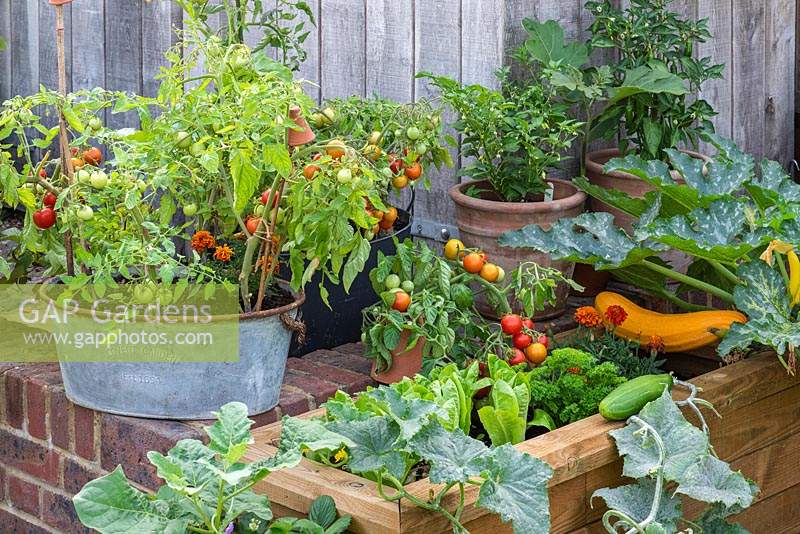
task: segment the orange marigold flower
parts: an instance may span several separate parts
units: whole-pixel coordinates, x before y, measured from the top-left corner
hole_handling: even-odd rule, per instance
[[[612,324],[617,327],[623,324],[626,319],[627,319],[628,315],[624,308],[618,305],[612,305],[607,308],[605,315],[606,319]]]
[[[647,349],[652,352],[658,352],[656,353],[664,352],[665,348],[665,344],[663,338],[658,335],[651,335],[647,345]]]
[[[581,368],[579,367],[571,367],[567,369],[567,372],[571,374],[576,374],[576,375],[581,373]]]
[[[200,230],[193,235],[191,239],[191,245],[193,249],[199,253],[201,253],[208,249],[214,248],[216,246],[216,242],[213,236],[207,230]]]
[[[230,260],[233,254],[232,249],[226,245],[222,245],[215,248],[214,258],[220,261],[226,262]]]
[[[591,306],[584,306],[579,308],[575,311],[574,318],[578,324],[587,328],[594,328],[602,324],[602,318],[596,309]]]

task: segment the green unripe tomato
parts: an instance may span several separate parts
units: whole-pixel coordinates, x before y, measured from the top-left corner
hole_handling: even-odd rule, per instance
[[[279,207],[277,211],[276,218],[275,220],[276,224],[281,224],[283,221],[285,217],[285,211],[284,209]]]
[[[344,168],[339,170],[337,174],[337,178],[338,182],[344,184],[348,183],[352,181],[352,172],[349,168]]]
[[[142,180],[140,179],[136,181],[136,183],[137,187],[140,192],[143,193],[147,190],[147,184]]]
[[[91,174],[87,171],[82,169],[75,172],[75,177],[78,183],[85,184],[90,183]]]
[[[190,147],[192,143],[191,137],[189,133],[184,131],[179,131],[176,135],[176,145],[181,149],[186,149]]]
[[[371,145],[378,145],[380,142],[382,137],[382,133],[379,131],[373,131],[370,136],[368,142]]]
[[[191,204],[184,205],[182,209],[184,215],[188,217],[190,217],[194,216],[197,212],[197,205],[194,203],[189,203]]]
[[[97,117],[93,117],[89,120],[88,125],[88,127],[92,130],[97,130],[101,129],[103,125],[101,120]]]
[[[402,290],[409,294],[413,292],[415,287],[413,282],[409,280],[406,280],[401,283],[401,286]]]
[[[321,128],[325,125],[326,117],[321,113],[313,113],[310,118],[312,125],[317,128]]]
[[[401,281],[398,275],[394,274],[391,274],[385,278],[384,284],[387,290],[395,289],[400,287]]]
[[[417,143],[415,147],[415,151],[418,155],[422,156],[426,154],[428,150],[428,147],[426,143],[422,142],[418,143]]]
[[[93,188],[97,189],[101,189],[105,188],[108,183],[108,177],[105,172],[101,171],[96,171],[91,173],[90,178],[90,183]]]
[[[322,110],[323,122],[329,125],[332,124],[335,119],[335,113],[333,109],[329,107],[327,107]]]
[[[137,285],[133,291],[133,298],[135,303],[145,305],[153,302],[155,297],[155,293],[152,288],[147,285]]]
[[[191,155],[196,157],[200,156],[204,152],[206,148],[204,143],[200,142],[195,142],[190,147],[189,151]]]
[[[76,211],[76,215],[80,220],[84,221],[88,221],[92,219],[94,215],[93,209],[87,205],[83,205]]]
[[[411,126],[406,130],[406,134],[409,139],[412,140],[416,140],[420,138],[421,136],[421,131],[415,126]]]
[[[394,135],[395,139],[400,139],[403,135],[403,130],[399,129],[397,129],[394,131]]]
[[[259,217],[263,216],[264,212],[264,205],[263,205],[259,203],[255,206],[253,211],[254,215],[258,216]]]

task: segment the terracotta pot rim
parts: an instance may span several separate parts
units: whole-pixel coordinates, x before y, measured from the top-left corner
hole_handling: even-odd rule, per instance
[[[480,199],[466,195],[463,191],[466,187],[483,184],[488,184],[488,180],[469,181],[454,185],[449,191],[449,195],[456,204],[464,207],[486,212],[522,214],[561,211],[567,211],[582,205],[586,201],[587,195],[576,187],[571,181],[557,178],[546,178],[547,182],[561,185],[570,189],[572,193],[562,198],[551,201],[519,202],[509,202]]]
[[[604,170],[604,165],[612,158],[621,156],[621,151],[617,148],[609,148],[607,149],[602,149],[589,152],[586,156],[586,168],[587,174],[592,173],[598,175],[604,175],[613,177],[618,179],[642,181],[639,177],[631,174],[619,171],[614,171],[607,174]],[[691,150],[679,149],[679,151],[689,155],[694,158],[703,160],[707,163],[712,161],[711,157],[705,154]],[[603,161],[606,163],[599,163],[599,161]]]

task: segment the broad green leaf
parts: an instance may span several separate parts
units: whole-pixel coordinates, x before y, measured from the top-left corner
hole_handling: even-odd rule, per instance
[[[434,416],[444,417],[446,415],[435,403],[416,398],[406,398],[393,388],[380,387],[365,394],[379,403],[383,408],[385,412],[400,428],[403,439],[410,440],[420,429],[424,425]]]
[[[221,407],[219,412],[213,412],[217,419],[213,425],[204,428],[210,439],[209,448],[214,451],[220,453],[225,461],[229,463],[236,463],[246,451],[248,445],[254,442],[250,431],[253,421],[249,419],[247,406],[239,402],[231,402]]]
[[[580,67],[588,62],[590,52],[585,44],[577,42],[566,43],[564,32],[558,22],[551,20],[540,22],[526,17],[522,24],[528,35],[524,45],[527,52],[546,67],[552,63],[560,65],[569,65],[575,67]]]
[[[656,253],[653,249],[641,246],[632,239],[622,230],[613,224],[613,215],[606,213],[584,213],[572,219],[561,219],[552,225],[551,230],[544,230],[537,225],[529,225],[519,230],[506,232],[499,237],[500,245],[516,248],[528,247],[551,254],[554,258],[593,264],[599,270],[622,267],[636,263]]]
[[[133,532],[144,534],[184,534],[189,522],[188,518],[174,518],[167,516],[170,507],[151,499],[148,495],[132,487],[123,472],[121,466],[119,466],[109,474],[89,482],[73,499],[74,504],[78,517],[84,526],[97,530],[104,534],[127,534]]]
[[[430,465],[429,477],[433,483],[467,482],[471,478],[480,475],[485,466],[486,456],[489,450],[483,443],[466,435],[459,429],[449,431],[436,421],[431,421],[422,428],[408,443],[408,449],[427,461]]]
[[[616,189],[603,187],[592,184],[587,178],[581,176],[573,179],[573,184],[591,196],[634,217],[640,217],[647,210],[650,205],[646,199],[631,197],[625,193]]]
[[[676,492],[706,503],[719,503],[727,508],[744,509],[751,505],[757,491],[740,472],[731,470],[730,465],[711,455],[707,455],[688,468],[681,478]]]
[[[634,69],[626,71],[622,85],[618,87],[612,87],[609,91],[609,104],[614,104],[626,98],[642,93],[685,95],[688,91],[682,79],[664,68],[649,66],[641,66]]]
[[[693,210],[688,214],[654,221],[645,227],[637,227],[637,232],[646,232],[649,237],[677,250],[688,253],[696,257],[728,263],[735,262],[749,253],[753,249],[752,245],[742,242],[739,237],[745,229],[745,203],[733,200],[716,200],[707,208],[700,208]]]
[[[284,417],[282,421],[282,431],[280,441],[280,449],[285,451],[296,450],[302,451],[309,450],[316,452],[323,451],[335,452],[345,447],[351,447],[356,444],[346,437],[327,429],[320,420]]]
[[[550,525],[549,502],[547,484],[552,476],[553,470],[549,465],[539,459],[518,451],[510,444],[491,450],[491,454],[487,457],[486,478],[479,491],[478,505],[486,508],[499,515],[504,522],[511,521],[515,534],[528,534],[536,532],[549,532]]]
[[[544,410],[539,408],[535,408],[533,416],[527,426],[537,426],[546,428],[548,431],[552,431],[556,429],[556,424],[552,417]]]
[[[246,491],[226,502],[225,513],[222,524],[226,525],[232,522],[243,514],[250,513],[265,521],[271,520],[273,516],[270,506],[270,502],[268,497],[264,495],[258,495],[251,491]]]
[[[308,516],[310,520],[319,525],[324,529],[326,529],[332,525],[337,519],[337,511],[335,502],[329,495],[323,495],[313,500],[309,509]]]
[[[663,441],[666,451],[664,470],[665,479],[678,482],[689,467],[708,454],[709,444],[707,436],[684,418],[680,410],[672,400],[669,390],[665,390],[664,394],[658,399],[649,403],[641,410],[639,417],[656,429]],[[652,473],[659,465],[659,452],[654,440],[650,437],[642,437],[639,425],[630,422],[625,427],[608,432],[615,440],[620,456],[624,457],[623,476],[634,478],[642,478]]]
[[[638,522],[642,522],[649,514],[651,510],[655,493],[655,480],[647,476],[633,484],[621,486],[613,489],[605,488],[595,491],[592,495],[592,501],[597,497],[604,500],[608,508],[622,512]],[[660,505],[656,514],[656,519],[665,529],[668,534],[675,534],[678,530],[678,523],[682,516],[680,499],[664,489],[662,489]]]
[[[33,193],[30,189],[23,187],[17,188],[17,195],[19,202],[23,204],[28,210],[33,210],[37,209],[36,204],[36,199]]]
[[[211,461],[214,457],[215,453],[199,440],[189,439],[182,439],[173,448],[168,451],[167,457],[169,461],[175,463],[180,467],[183,478],[186,480],[187,487],[202,488],[208,485],[210,481],[215,481],[213,474],[204,468],[204,464]]]
[[[195,488],[189,488],[189,484],[185,478],[181,467],[178,463],[156,451],[149,451],[147,454],[148,461],[156,467],[158,477],[163,479],[170,487],[179,491],[184,491],[190,494],[200,490]]]
[[[252,164],[250,151],[243,149],[236,149],[231,151],[230,159],[229,163],[230,167],[230,173],[233,183],[234,208],[237,213],[242,213],[248,203],[258,188],[260,175],[258,169]]]
[[[291,172],[292,166],[290,157],[286,145],[271,144],[264,147],[264,158],[265,162],[273,166],[278,174],[283,178],[287,178]]]
[[[702,530],[702,534],[750,534],[750,532],[739,524],[732,524],[727,522],[726,519],[730,514],[722,505],[717,504],[706,510],[702,514],[695,522]]]
[[[748,323],[734,323],[718,347],[718,352],[724,356],[735,349],[744,349],[756,342],[773,347],[780,356],[800,346],[800,323],[791,316],[792,308],[785,281],[778,271],[759,260],[741,265],[737,272],[744,285],[737,285],[734,291],[734,299],[737,309],[748,316]]]
[[[408,457],[407,453],[403,452],[400,427],[393,421],[387,417],[373,417],[365,421],[342,422],[334,422],[327,425],[330,430],[346,437],[354,443],[350,448],[351,458],[348,466],[354,473],[364,473],[385,470],[398,479],[402,479],[405,475]]]
[[[747,188],[760,207],[764,209],[770,206],[784,202],[800,202],[800,184],[795,183],[786,173],[780,163],[768,160],[764,160],[761,165],[761,174],[752,178]]]
[[[514,388],[504,380],[497,380],[492,387],[490,399],[492,403],[479,409],[478,413],[480,420],[490,437],[493,445],[497,447],[506,444],[515,444],[524,441],[527,424],[528,405],[530,398],[530,392],[526,384],[517,386],[524,395],[518,395]]]
[[[342,278],[343,286],[346,292],[349,290],[354,280],[364,269],[366,262],[369,258],[371,247],[369,241],[364,238],[360,238],[357,245],[351,252],[344,267],[343,277]]]
[[[701,197],[718,197],[730,195],[738,191],[753,175],[753,166],[752,157],[744,158],[738,158],[734,161],[722,161],[718,159],[707,163],[675,149],[667,149],[666,152],[672,165],[685,181],[687,185],[697,191]]]

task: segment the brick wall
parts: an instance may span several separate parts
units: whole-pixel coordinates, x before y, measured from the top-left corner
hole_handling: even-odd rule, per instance
[[[155,488],[160,484],[145,456],[150,449],[165,452],[179,439],[190,438],[202,439],[204,422],[161,421],[120,416],[92,411],[73,404],[66,398],[57,364],[14,365],[0,363],[0,530],[3,534],[78,533],[88,532],[77,520],[71,499],[88,481],[104,474],[121,463],[128,478],[145,488]],[[284,415],[296,415],[317,407],[338,389],[354,392],[364,390],[371,382],[368,376],[369,362],[361,357],[361,347],[353,343],[334,350],[319,350],[304,357],[290,359],[279,405],[274,410],[254,417],[257,427],[274,422]]]

